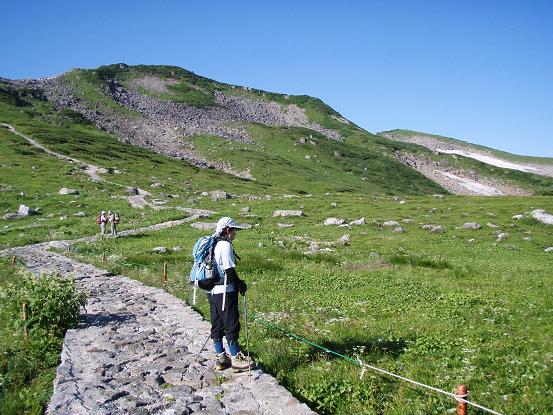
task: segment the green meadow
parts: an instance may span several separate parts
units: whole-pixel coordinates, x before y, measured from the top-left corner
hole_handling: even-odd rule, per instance
[[[255,320],[251,322],[251,350],[256,359],[285,386],[320,413],[392,414],[443,413],[455,406],[455,401],[370,371],[360,380],[360,370],[349,362],[309,345],[289,338],[270,324],[346,356],[359,356],[364,362],[450,392],[459,384],[467,384],[473,401],[504,413],[547,414],[553,409],[551,396],[552,354],[551,319],[553,311],[551,276],[553,257],[542,250],[552,242],[553,230],[533,219],[511,220],[511,216],[536,208],[553,209],[552,201],[546,197],[516,198],[409,197],[403,204],[391,197],[369,197],[334,194],[250,201],[239,198],[217,203],[218,216],[229,215],[252,225],[252,229],[240,231],[234,247],[243,260],[238,265],[239,274],[247,281],[249,310]],[[161,288],[163,263],[168,261],[169,275],[168,291],[190,302],[193,297],[186,281],[191,264],[190,249],[197,238],[207,233],[186,226],[90,244],[78,244],[73,251],[76,258]],[[365,217],[368,224],[346,228],[323,225],[324,219],[331,216],[351,220]],[[307,216],[292,219],[271,217],[278,208],[302,209]],[[378,224],[396,219],[407,231],[399,234]],[[444,234],[429,234],[420,224],[442,224],[446,230]],[[196,307],[207,319],[210,313],[203,291]],[[484,227],[479,230],[461,229],[463,223],[476,220]],[[497,229],[486,226],[490,222],[509,235],[505,240],[497,243]],[[167,246],[171,252],[164,255],[152,252],[156,246]],[[336,241],[345,234],[350,234],[350,244],[346,246]],[[250,217],[240,217],[240,208],[250,207]],[[325,251],[309,252],[314,242]],[[290,228],[279,228],[278,223],[295,224]],[[415,223],[401,223],[406,217]],[[106,262],[102,262],[102,253],[107,253]]]

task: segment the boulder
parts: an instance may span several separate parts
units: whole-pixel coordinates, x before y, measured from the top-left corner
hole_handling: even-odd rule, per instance
[[[159,253],[164,254],[169,252],[169,250],[168,248],[163,246],[161,246],[153,248],[153,250],[155,253]]]
[[[546,252],[553,252],[553,246],[547,248],[543,251]]]
[[[294,224],[277,223],[277,226],[280,228],[289,228],[294,226]]]
[[[350,241],[350,235],[348,234],[346,234],[337,240],[338,243],[343,245],[345,246],[349,245]]]
[[[231,195],[226,192],[222,190],[216,190],[211,193],[211,197],[212,201],[217,201],[229,199],[231,198]]]
[[[481,225],[479,223],[475,222],[467,222],[469,223],[465,223],[462,227],[463,229],[467,229],[476,230],[481,229]]]
[[[345,223],[345,220],[333,217],[325,219],[324,224],[324,225],[328,226],[329,225],[341,225]]]
[[[215,223],[195,222],[190,225],[190,226],[196,229],[203,230],[215,230],[217,226],[217,224]]]
[[[430,229],[430,233],[435,234],[442,234],[445,232],[445,228],[441,225],[436,225],[438,226],[434,226]]]
[[[274,212],[272,216],[275,217],[299,217],[304,216],[304,215],[303,211],[299,210],[278,210]]]
[[[134,187],[128,187],[125,189],[125,193],[132,195],[139,195],[139,191],[138,188]]]
[[[21,204],[18,210],[17,215],[21,217],[30,216],[36,214],[37,212],[36,210]]]
[[[164,184],[157,182],[150,185],[153,188],[163,188],[164,186]]]
[[[395,227],[399,226],[399,223],[397,221],[391,220],[389,221],[387,221],[382,224],[383,227]]]
[[[553,215],[548,213],[543,210],[539,209],[531,211],[531,215],[532,217],[541,222],[548,225],[553,225]]]
[[[517,214],[513,216],[512,215],[512,219],[520,220],[524,218],[525,217],[521,214]]]
[[[404,223],[411,224],[415,222],[414,219],[409,218],[405,218],[401,221]]]
[[[62,188],[57,192],[61,195],[78,195],[79,193],[79,191],[75,189],[69,188]]]
[[[405,229],[403,227],[399,226],[397,227],[396,227],[391,231],[398,233],[405,233]]]
[[[499,226],[492,223],[487,223],[487,226],[491,228],[499,228]]]
[[[501,232],[503,233],[499,233],[497,236],[496,242],[500,242],[506,239],[508,235],[508,234]]]
[[[241,214],[248,214],[250,212],[250,208],[249,207],[245,207],[240,210]]]
[[[362,217],[362,218],[350,222],[349,225],[364,225],[366,224],[365,217]]]
[[[80,211],[76,213],[75,212],[74,216],[79,217],[85,217],[86,215],[86,213],[82,211]]]
[[[442,234],[445,232],[445,228],[441,225],[435,225],[427,224],[420,227],[424,230],[428,230],[430,233],[435,234]]]

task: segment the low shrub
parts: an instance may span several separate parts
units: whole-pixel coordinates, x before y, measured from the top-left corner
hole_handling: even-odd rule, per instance
[[[58,364],[65,331],[77,323],[81,307],[87,303],[85,294],[77,290],[72,279],[65,279],[56,275],[43,275],[37,278],[29,273],[23,273],[0,288],[0,414],[42,413],[52,393],[52,381],[55,376],[55,369]],[[22,304],[26,304],[28,338],[23,338]]]

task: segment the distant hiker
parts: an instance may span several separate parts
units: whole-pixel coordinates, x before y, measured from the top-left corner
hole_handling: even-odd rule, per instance
[[[104,238],[106,234],[106,223],[107,221],[106,212],[102,210],[96,221],[96,223],[100,225],[100,234],[102,238]]]
[[[118,213],[109,211],[108,215],[108,219],[110,223],[110,232],[111,236],[117,236],[117,226],[120,220],[120,217]]]
[[[211,335],[216,355],[216,369],[222,370],[231,365],[233,372],[247,371],[255,365],[253,361],[240,352],[238,342],[240,327],[238,304],[238,292],[245,296],[247,288],[246,283],[239,278],[235,270],[235,259],[236,255],[233,249],[232,241],[235,239],[237,230],[242,229],[232,218],[224,217],[218,221],[215,234],[217,240],[214,250],[214,257],[219,273],[219,278],[212,290],[208,291],[208,300],[210,305],[211,325]],[[224,349],[222,341],[223,335],[225,336],[229,347],[230,359]],[[226,275],[226,294],[224,297],[225,287],[225,279]]]

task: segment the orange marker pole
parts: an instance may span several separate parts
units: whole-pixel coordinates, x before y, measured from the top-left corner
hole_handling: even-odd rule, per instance
[[[167,285],[167,270],[168,264],[166,260],[164,263],[163,273],[164,283],[164,289],[166,289]]]
[[[465,385],[461,384],[462,385],[459,385],[456,392],[456,397],[466,399],[468,395],[467,387]],[[467,403],[462,401],[457,401],[457,415],[467,415]]]
[[[26,341],[28,337],[27,326],[27,316],[26,307],[26,303],[23,303],[22,306],[22,318],[24,326],[24,338]]]

